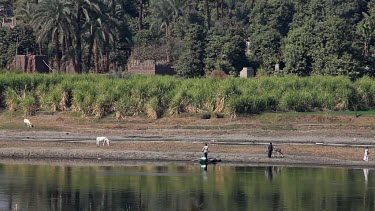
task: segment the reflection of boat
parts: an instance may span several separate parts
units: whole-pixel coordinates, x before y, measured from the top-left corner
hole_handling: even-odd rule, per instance
[[[212,158],[208,158],[207,161],[205,157],[201,157],[200,159],[199,157],[199,163],[202,164],[215,164],[222,161],[220,160],[222,159]]]

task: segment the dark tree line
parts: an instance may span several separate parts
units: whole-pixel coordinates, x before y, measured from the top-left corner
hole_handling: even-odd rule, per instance
[[[21,52],[41,53],[49,55],[56,71],[64,72],[66,66],[72,66],[77,73],[96,72],[107,72],[111,70],[125,70],[127,61],[130,55],[138,60],[164,60],[172,64],[182,77],[197,77],[206,75],[215,70],[221,70],[236,76],[243,66],[253,66],[259,74],[294,74],[305,76],[316,74],[323,75],[346,75],[355,78],[365,75],[374,76],[375,0],[369,0],[184,0],[40,0],[32,1],[18,0],[14,2],[5,1],[13,6],[18,22],[17,33],[1,28],[0,33],[0,65],[4,67],[8,63],[16,49]],[[31,30],[28,37],[21,34],[26,30]],[[31,44],[19,46],[19,42]]]

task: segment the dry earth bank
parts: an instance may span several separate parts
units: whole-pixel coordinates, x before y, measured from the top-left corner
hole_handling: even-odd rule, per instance
[[[211,150],[209,156],[221,158],[224,163],[257,164],[273,164],[280,165],[289,164],[312,165],[357,166],[375,167],[375,158],[372,162],[372,149],[375,138],[373,132],[375,116],[334,115],[302,114],[267,114],[230,119],[230,118],[204,120],[197,116],[189,116],[171,117],[154,120],[143,117],[131,117],[121,120],[117,120],[111,117],[101,119],[76,117],[71,113],[60,112],[55,114],[39,114],[29,118],[36,127],[29,129],[22,125],[23,118],[4,111],[0,116],[0,156],[4,159],[8,158],[35,159],[76,159],[103,163],[107,162],[131,160],[190,161],[200,157],[202,144],[208,142]],[[275,146],[281,147],[285,155],[284,157],[267,158],[264,152],[264,146],[271,141]],[[112,147],[95,147],[95,136],[107,136],[111,141]],[[362,161],[364,146],[370,146],[370,162]]]

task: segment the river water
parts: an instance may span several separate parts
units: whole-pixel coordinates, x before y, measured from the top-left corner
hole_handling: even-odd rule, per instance
[[[375,210],[375,170],[369,169],[361,169],[322,167],[264,166],[239,166],[219,164],[215,165],[209,165],[206,169],[198,164],[190,163],[173,163],[161,165],[157,163],[145,164],[136,164],[121,166],[78,166],[15,164],[0,164],[0,210],[117,210],[121,211],[144,210],[166,211],[171,210],[210,210],[217,211],[226,210],[230,211],[239,210],[338,210]]]

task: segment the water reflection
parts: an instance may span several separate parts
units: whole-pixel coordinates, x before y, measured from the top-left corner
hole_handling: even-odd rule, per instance
[[[266,168],[266,176],[271,182],[273,178],[273,166],[269,166],[267,167]]]
[[[201,166],[206,173],[208,169],[208,164],[204,164],[206,165],[201,165]]]
[[[364,169],[363,170],[365,182],[366,186],[368,182],[369,169],[366,168]]]
[[[253,167],[249,166],[200,165],[189,163],[185,165],[148,166],[112,166],[102,167],[98,166],[86,167],[53,166],[33,165],[12,165],[0,164],[0,210],[14,210],[17,205],[17,210],[164,210],[375,210],[375,196],[374,190],[375,181],[370,169],[322,168],[305,168],[274,166]]]
[[[204,164],[206,165],[201,165],[201,166],[203,169],[203,180],[206,181],[208,180],[208,171],[207,173],[208,169],[208,164]]]
[[[363,169],[365,184],[363,198],[363,206],[367,207],[368,205],[368,182],[369,174],[369,170],[370,169],[366,168],[364,169]]]
[[[188,209],[189,210],[195,211],[195,210],[199,211],[197,210],[202,210],[204,207],[204,195],[205,194],[201,193],[196,196],[192,196],[190,202]]]
[[[281,175],[282,166],[268,166],[265,168],[265,172],[266,178],[270,181],[272,181],[275,175],[276,176],[277,176]]]

